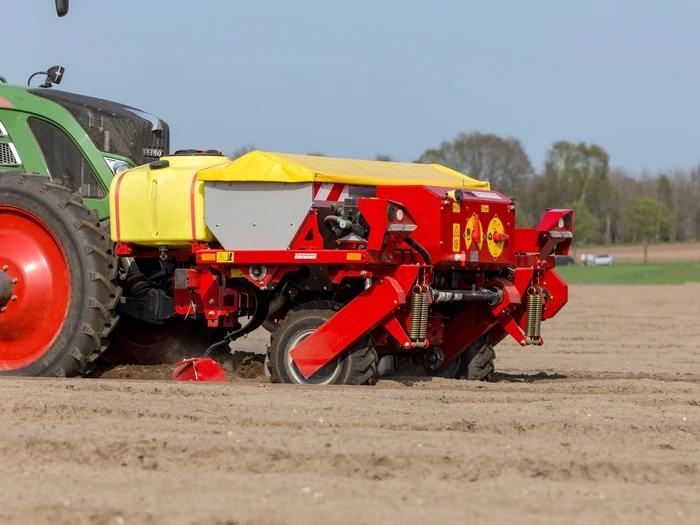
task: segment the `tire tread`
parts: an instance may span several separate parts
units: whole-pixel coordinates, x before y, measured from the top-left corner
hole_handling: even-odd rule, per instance
[[[118,266],[109,234],[100,228],[97,214],[85,206],[80,195],[59,184],[52,182],[43,175],[12,171],[0,172],[0,187],[11,192],[19,187],[23,196],[33,199],[47,208],[53,208],[54,213],[63,215],[62,224],[68,228],[71,224],[75,233],[74,238],[82,248],[82,256],[85,264],[82,276],[85,291],[82,311],[76,312],[84,321],[78,333],[70,334],[60,357],[51,363],[45,363],[40,372],[29,375],[69,377],[87,373],[94,362],[106,349],[109,343],[107,337],[119,320],[115,309],[122,291],[115,282]],[[8,373],[27,375],[23,368]]]

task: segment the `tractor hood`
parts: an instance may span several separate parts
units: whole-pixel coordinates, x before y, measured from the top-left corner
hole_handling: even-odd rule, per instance
[[[71,113],[100,151],[111,153],[129,158],[137,165],[145,164],[168,154],[169,146],[169,126],[160,119],[133,107],[105,100],[56,90],[39,88],[27,90],[32,94],[49,100],[58,104]]]

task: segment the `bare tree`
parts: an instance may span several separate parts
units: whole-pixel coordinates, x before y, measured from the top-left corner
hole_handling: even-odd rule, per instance
[[[444,141],[438,148],[426,150],[417,161],[423,163],[435,163],[444,165],[474,178],[490,182],[494,189],[509,196],[517,195],[526,180],[532,175],[533,171],[531,163],[519,141],[514,138],[504,138],[491,134],[483,134],[477,132],[468,134],[461,133],[451,142]]]

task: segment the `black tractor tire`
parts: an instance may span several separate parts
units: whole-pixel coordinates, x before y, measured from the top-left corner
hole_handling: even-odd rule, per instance
[[[94,365],[94,361],[105,351],[109,343],[108,337],[118,321],[115,309],[122,290],[115,284],[118,266],[109,234],[100,228],[98,216],[84,205],[79,194],[75,193],[43,176],[14,172],[0,172],[0,207],[16,208],[35,217],[51,232],[64,254],[70,277],[70,299],[64,321],[50,346],[32,362],[19,368],[0,371],[0,375],[43,376],[71,377],[89,372]],[[13,247],[1,246],[0,251],[9,250]]]
[[[494,362],[496,358],[495,350],[490,336],[486,334],[470,345],[459,357],[460,361],[460,365],[455,377],[476,381],[486,381],[490,380],[495,370]]]
[[[368,336],[363,337],[350,348],[307,380],[301,374],[288,356],[290,351],[306,337],[322,326],[327,321],[343,306],[330,301],[311,301],[297,306],[288,312],[283,320],[278,323],[277,328],[272,334],[266,362],[272,383],[307,384],[371,385],[376,384],[378,356],[372,338]]]

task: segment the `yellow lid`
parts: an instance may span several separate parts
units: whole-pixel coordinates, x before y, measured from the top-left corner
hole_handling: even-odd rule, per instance
[[[489,190],[489,183],[471,178],[456,171],[440,165],[359,160],[252,151],[233,161],[200,170],[198,174],[198,181],[242,182],[248,181],[298,183],[309,182],[336,183],[371,186],[404,185],[422,185]]]

